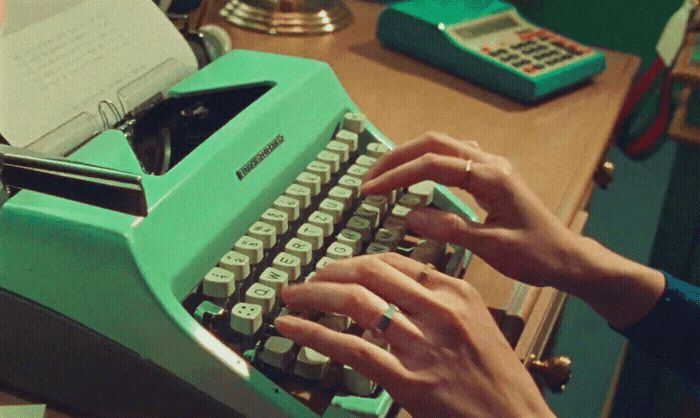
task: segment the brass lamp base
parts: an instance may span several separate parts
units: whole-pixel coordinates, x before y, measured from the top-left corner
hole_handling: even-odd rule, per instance
[[[318,34],[334,32],[348,25],[352,20],[352,14],[342,0],[232,0],[221,10],[221,14],[232,24],[245,28],[266,32],[270,34]]]

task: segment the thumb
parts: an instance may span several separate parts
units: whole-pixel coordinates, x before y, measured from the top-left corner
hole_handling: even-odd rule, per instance
[[[413,210],[406,216],[406,220],[408,228],[423,237],[453,243],[478,253],[480,243],[483,243],[483,239],[485,232],[483,225],[464,218],[454,213],[439,210],[430,208],[418,208]]]

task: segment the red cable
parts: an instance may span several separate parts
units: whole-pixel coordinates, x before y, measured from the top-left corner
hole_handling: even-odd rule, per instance
[[[619,137],[622,126],[631,114],[634,109],[644,96],[648,93],[659,76],[665,73],[663,83],[661,87],[661,101],[659,111],[652,125],[644,133],[624,148],[631,156],[637,156],[649,150],[654,144],[657,138],[663,134],[667,128],[670,116],[672,80],[664,62],[661,57],[657,57],[651,66],[644,74],[635,85],[626,99],[620,112],[614,130],[615,135]]]
[[[671,76],[666,74],[661,90],[661,102],[659,112],[652,126],[640,137],[626,147],[627,152],[634,156],[637,156],[649,150],[654,144],[657,138],[665,132],[670,119],[671,95],[671,90],[673,82]]]
[[[620,112],[616,123],[614,132],[619,134],[619,130],[624,122],[630,115],[635,107],[646,93],[649,91],[652,85],[659,75],[663,72],[666,67],[662,57],[658,57],[651,66],[637,82],[626,99]]]

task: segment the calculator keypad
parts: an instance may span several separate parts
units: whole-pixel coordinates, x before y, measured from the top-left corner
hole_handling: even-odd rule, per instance
[[[482,45],[481,52],[500,62],[507,64],[529,75],[537,75],[548,70],[565,65],[582,56],[590,55],[593,51],[587,47],[544,29],[534,29],[517,32],[517,41],[513,43],[505,42],[497,46],[491,45]]]

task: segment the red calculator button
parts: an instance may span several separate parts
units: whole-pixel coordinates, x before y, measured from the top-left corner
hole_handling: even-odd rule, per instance
[[[537,72],[538,70],[532,65],[527,65],[522,68],[523,71],[528,74],[533,74]]]
[[[536,35],[534,31],[523,31],[519,33],[520,39],[523,41],[525,41],[533,39]]]

